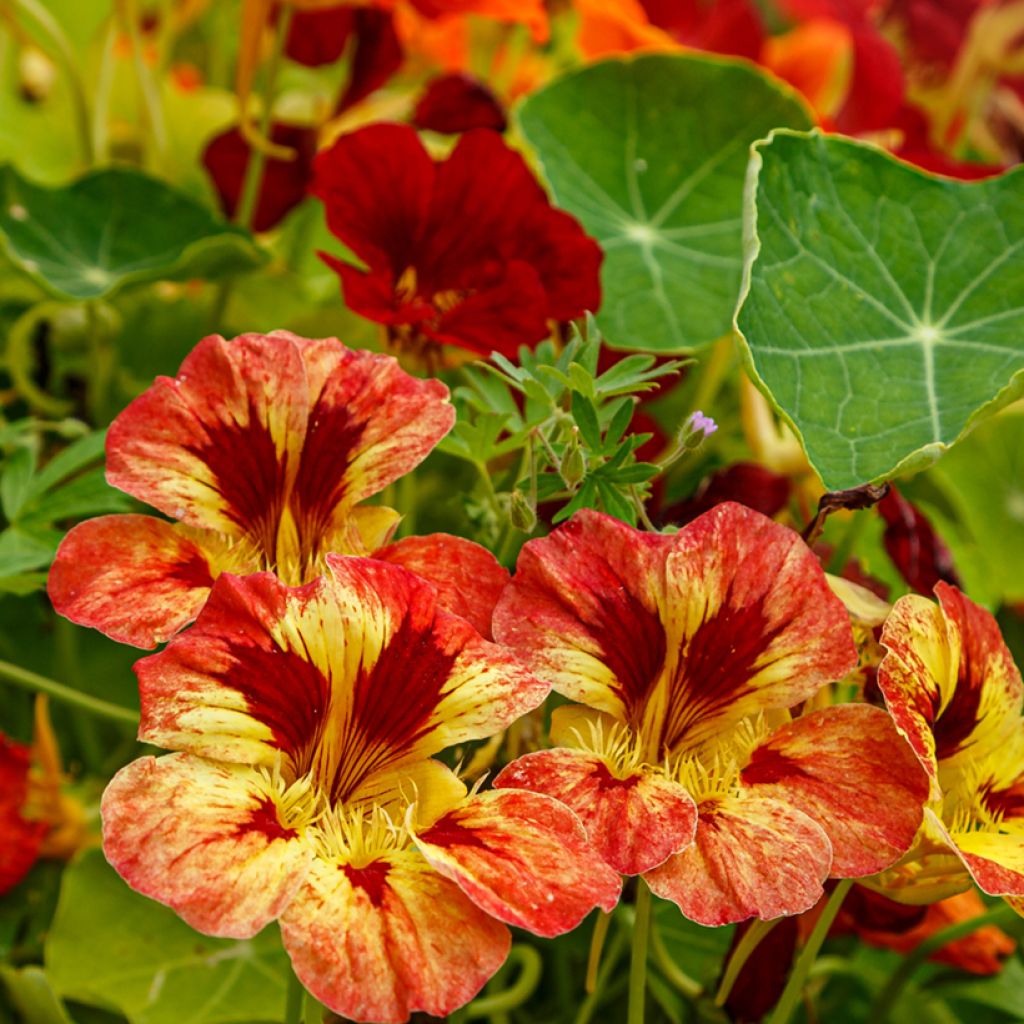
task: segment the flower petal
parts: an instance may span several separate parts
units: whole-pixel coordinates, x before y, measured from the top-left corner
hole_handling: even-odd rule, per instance
[[[207,934],[237,938],[252,937],[285,909],[309,870],[312,853],[298,830],[282,824],[273,798],[260,775],[245,767],[219,764],[185,754],[173,754],[158,759],[144,757],[119,770],[105,791],[102,804],[105,856],[133,889],[173,908],[188,924]]]
[[[594,852],[577,817],[556,799],[513,789],[476,794],[414,838],[419,850],[438,871],[455,881],[479,907],[498,919],[548,938],[572,930],[596,905],[609,912],[617,903],[621,886],[619,878]]]
[[[930,810],[926,812],[943,836],[960,857],[978,886],[989,895],[1024,897],[1024,832],[994,832],[984,831],[954,832],[939,822],[937,816]]]
[[[432,583],[438,592],[438,604],[447,611],[465,618],[486,638],[491,639],[491,622],[494,608],[510,577],[508,572],[486,548],[460,537],[440,533],[424,536],[408,537],[374,552],[373,557],[405,568]]]
[[[637,768],[624,777],[612,773],[600,757],[582,751],[555,749],[526,754],[504,768],[494,781],[495,788],[519,788],[549,795],[565,804],[578,815],[598,853],[618,873],[630,875],[648,871],[691,843],[695,835],[697,812],[692,798],[682,786],[647,767]]]
[[[439,875],[417,855],[407,852],[381,857],[359,868],[317,860],[305,884],[280,919],[282,939],[300,981],[319,1001],[346,1018],[363,1021],[402,1022],[417,1010],[442,1017],[469,1001],[502,964],[511,945],[508,929],[475,906],[455,884]]]
[[[750,762],[742,771],[742,784],[749,793],[772,798],[800,809],[823,827],[833,847],[832,876],[843,878],[871,875],[887,868],[910,848],[922,820],[922,807],[929,793],[928,777],[884,710],[864,705],[834,706],[802,717],[778,730],[753,751]]]
[[[38,858],[49,827],[45,821],[28,820],[22,816],[29,794],[29,774],[31,763],[31,748],[16,742],[0,733],[0,833],[4,837],[0,847],[0,894],[6,893],[23,879]]]
[[[724,502],[671,536],[645,534],[596,512],[581,512],[547,538],[530,542],[523,548],[516,575],[495,611],[495,636],[516,650],[562,694],[627,721],[647,740],[651,760],[708,742],[728,724],[765,709],[788,708],[854,668],[858,656],[843,604],[830,592],[816,559],[796,533],[743,506]]]
[[[208,597],[215,573],[201,547],[172,524],[148,515],[108,515],[89,520],[74,527],[62,541],[48,576],[48,593],[55,610],[77,624],[95,628],[116,641],[150,649],[167,640],[195,618]]]
[[[549,689],[503,649],[484,641],[467,622],[438,609],[435,588],[402,568],[372,559],[328,556],[333,574],[300,588],[288,588],[270,573],[241,577],[221,575],[194,627],[137,665],[142,706],[141,736],[150,742],[224,760],[269,765],[282,753],[294,777],[311,772],[334,800],[348,799],[371,774],[414,756],[427,757],[451,744],[492,735],[541,702]]]
[[[183,362],[177,378],[160,377],[116,418],[107,436],[107,478],[110,484],[194,527],[211,529],[231,537],[246,537],[266,552],[275,552],[279,519],[305,430],[308,405],[306,378],[300,354],[289,334],[244,335],[229,343],[217,335],[204,338]]]
[[[695,843],[644,876],[653,893],[677,904],[685,916],[700,924],[715,927],[754,917],[766,920],[811,909],[823,893],[822,883],[828,876],[832,853],[827,836],[818,824],[801,812],[774,800],[741,795],[701,803]]]

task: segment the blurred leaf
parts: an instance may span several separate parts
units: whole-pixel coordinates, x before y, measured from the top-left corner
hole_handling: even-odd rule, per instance
[[[742,196],[749,144],[779,125],[811,127],[810,115],[794,94],[749,65],[714,57],[658,54],[600,62],[569,73],[527,97],[518,115],[523,133],[535,151],[558,204],[578,218],[606,251],[602,271],[603,302],[596,321],[615,348],[684,353],[729,333],[739,288],[742,262],[741,230]]]
[[[4,514],[8,521],[16,520],[24,502],[30,493],[30,486],[36,463],[34,447],[24,446],[16,449],[6,460],[0,479],[0,499]]]
[[[963,435],[969,424],[1018,395],[1024,382],[1024,169],[972,184],[933,177],[900,162],[874,146],[815,131],[807,134],[782,130],[754,146],[747,202],[749,242],[744,295],[736,322],[747,343],[753,370],[776,405],[801,436],[809,459],[830,491],[844,489],[924,468]]]
[[[12,1002],[27,1024],[74,1024],[63,1005],[54,993],[44,971],[39,966],[29,966],[19,969],[0,963],[0,978],[6,988]]]
[[[13,166],[0,167],[0,231],[4,235],[7,252],[15,263],[57,296],[78,299],[95,299],[110,294],[127,285],[159,280],[222,277],[259,266],[265,257],[246,231],[218,220],[208,209],[167,184],[128,167],[109,168],[89,173],[66,187],[42,188],[21,177]]]
[[[131,891],[106,863],[100,851],[89,851],[66,869],[58,910],[46,946],[46,965],[55,990],[64,998],[121,1010],[133,1024],[202,1024],[281,1019],[290,967],[274,926],[249,941],[232,941],[209,938],[195,932],[167,908]]]

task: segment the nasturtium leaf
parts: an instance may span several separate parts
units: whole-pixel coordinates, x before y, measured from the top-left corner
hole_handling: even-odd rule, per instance
[[[10,165],[0,167],[0,235],[13,262],[56,296],[82,300],[106,296],[127,285],[159,280],[210,279],[260,266],[265,256],[245,230],[219,220],[209,209],[169,185],[130,168],[108,168],[93,172],[64,187],[46,188],[26,180]]]
[[[252,939],[241,942],[210,938],[195,932],[170,910],[130,890],[97,851],[89,851],[69,866],[65,874],[59,904],[45,949],[46,971],[58,996],[121,1011],[132,1024],[202,1024],[281,1019],[290,967],[273,925]]]
[[[535,152],[558,205],[575,215],[606,252],[602,272],[603,301],[596,321],[612,348],[684,353],[719,338],[730,330],[742,267],[742,197],[749,145],[776,126],[811,127],[809,113],[791,91],[748,65],[711,56],[657,55],[600,62],[563,76],[527,98],[519,113],[520,128]]]
[[[925,467],[962,435],[968,424],[1020,394],[1024,368],[1024,169],[974,184],[936,178],[902,163],[873,146],[834,136],[782,130],[754,146],[746,204],[747,250],[743,293],[736,323],[747,344],[753,371],[764,390],[801,436],[808,458],[829,490],[845,489]]]

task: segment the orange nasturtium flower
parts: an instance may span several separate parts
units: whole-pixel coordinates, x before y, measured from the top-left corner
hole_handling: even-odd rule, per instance
[[[97,628],[117,641],[152,648],[194,620],[221,571],[243,574],[271,569],[288,585],[304,584],[323,571],[326,553],[365,555],[391,560],[430,577],[441,590],[443,603],[487,633],[492,605],[508,576],[488,551],[468,541],[443,535],[405,540],[382,549],[400,517],[390,508],[358,504],[418,465],[452,426],[455,417],[444,384],[407,375],[392,357],[348,349],[335,339],[307,340],[285,332],[244,335],[230,342],[214,335],[203,340],[185,360],[176,378],[161,377],[116,418],[107,437],[107,481],[179,522],[136,514],[103,516],[75,526],[62,542],[49,577],[49,594],[56,610],[79,624]],[[474,578],[475,588],[461,590],[462,578]]]
[[[555,710],[552,731],[561,747],[526,755],[502,770],[495,782],[554,795],[578,813],[608,864],[624,874],[642,874],[653,892],[678,904],[687,917],[712,927],[754,916],[764,919],[805,911],[819,899],[825,878],[870,875],[890,865],[907,850],[920,824],[928,782],[884,710],[864,705],[832,706],[792,720],[788,711],[852,670],[857,660],[850,624],[815,558],[797,534],[748,508],[725,502],[672,535],[643,533],[597,512],[582,512],[548,537],[526,544],[512,582],[495,609],[494,633],[557,691],[579,703]]]
[[[432,756],[453,744],[491,736],[543,701],[549,689],[506,650],[485,640],[466,620],[439,609],[433,586],[404,569],[375,559],[328,555],[326,574],[301,587],[289,588],[271,573],[219,577],[194,626],[137,664],[142,712],[140,739],[178,752],[134,761],[115,776],[102,799],[104,850],[109,861],[134,889],[167,904],[202,933],[239,938],[250,937],[276,918],[298,978],[318,999],[339,1014],[358,1020],[401,1021],[417,1009],[442,1016],[470,999],[505,960],[511,938],[502,921],[548,937],[570,930],[597,905],[610,910],[619,896],[620,880],[591,848],[576,815],[548,796],[513,790],[468,793],[458,776]]]
[[[905,902],[927,902],[969,886],[972,878],[985,893],[1002,896],[1020,913],[1024,913],[1024,721],[1021,716],[1024,699],[1021,676],[991,614],[968,599],[956,588],[941,581],[935,588],[938,604],[915,594],[898,599],[880,637],[888,653],[879,667],[878,683],[898,729],[906,738],[930,779],[931,792],[919,841],[899,865],[878,880],[886,894]]]

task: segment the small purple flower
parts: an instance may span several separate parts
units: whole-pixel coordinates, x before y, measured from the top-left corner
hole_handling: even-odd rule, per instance
[[[697,448],[719,428],[712,418],[704,415],[702,411],[698,410],[691,414],[682,426],[679,432],[680,443],[683,448],[692,450]]]

